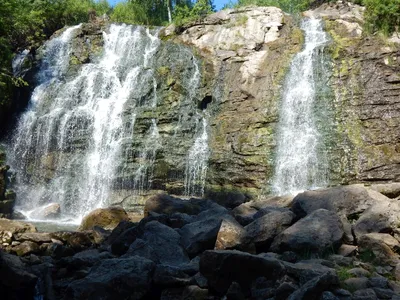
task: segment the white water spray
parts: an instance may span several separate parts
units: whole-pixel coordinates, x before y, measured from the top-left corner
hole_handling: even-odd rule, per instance
[[[294,193],[308,189],[325,186],[326,184],[325,160],[322,153],[318,149],[320,143],[319,136],[314,119],[313,108],[316,96],[314,72],[316,58],[321,50],[328,41],[328,38],[322,27],[322,21],[315,19],[308,19],[303,21],[302,28],[305,33],[305,42],[304,49],[296,55],[291,64],[289,73],[286,79],[281,108],[278,128],[275,176],[272,183],[273,192],[278,195]]]

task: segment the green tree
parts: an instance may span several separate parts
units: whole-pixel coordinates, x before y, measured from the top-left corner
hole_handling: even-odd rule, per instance
[[[366,8],[365,12],[366,24],[368,31],[373,32],[378,31],[382,31],[384,34],[389,35],[395,31],[400,25],[400,0],[363,0],[363,4],[364,4]]]

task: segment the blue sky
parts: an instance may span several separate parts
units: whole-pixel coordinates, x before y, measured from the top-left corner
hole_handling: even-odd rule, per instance
[[[225,4],[229,3],[229,0],[213,0],[214,4],[215,5],[217,10],[220,10]],[[108,2],[112,5],[114,5],[119,2],[124,1],[122,0],[108,0]]]

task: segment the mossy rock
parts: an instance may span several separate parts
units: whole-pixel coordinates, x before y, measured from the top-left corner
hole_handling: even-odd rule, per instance
[[[98,226],[108,230],[112,230],[122,221],[129,221],[129,217],[124,209],[120,207],[111,207],[107,208],[102,208],[94,210],[84,217],[78,230],[82,231],[91,229],[96,226]]]

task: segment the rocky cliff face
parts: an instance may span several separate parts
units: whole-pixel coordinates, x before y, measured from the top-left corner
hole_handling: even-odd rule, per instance
[[[109,203],[122,203],[128,207],[142,203],[146,195],[161,190],[180,195],[184,194],[189,152],[200,132],[201,118],[206,118],[209,150],[205,195],[216,199],[220,196],[237,195],[242,199],[268,194],[273,173],[276,142],[276,133],[283,82],[292,57],[303,47],[303,34],[294,18],[273,7],[247,7],[236,10],[225,10],[209,16],[200,22],[189,26],[182,31],[172,26],[162,29],[152,62],[142,73],[140,87],[124,106],[123,129],[130,128],[133,113],[135,125],[131,133],[132,141],[122,145],[123,158],[118,164],[109,199]],[[306,16],[323,18],[332,42],[322,53],[323,60],[316,71],[317,83],[317,106],[325,108],[316,118],[326,146],[329,163],[330,181],[331,185],[370,181],[383,182],[400,180],[400,112],[399,45],[384,38],[363,33],[362,8],[351,4],[326,4],[313,11],[305,12]],[[102,31],[109,31],[109,24],[83,24],[74,34],[67,76],[72,79],[85,64],[97,61],[104,51],[104,39]],[[40,158],[41,170],[29,175],[45,182],[57,174],[57,151],[53,151]],[[67,154],[85,149],[85,138],[80,135],[72,136],[72,149],[66,149]],[[143,28],[138,32],[145,37],[151,34]],[[156,105],[150,105],[151,99],[156,99]],[[27,172],[32,172],[28,165]]]
[[[371,35],[363,32],[363,8],[349,3],[344,4],[326,4],[317,9],[306,14],[325,19],[327,30],[333,39],[330,47],[332,76],[329,82],[332,92],[330,104],[335,123],[335,135],[331,135],[332,143],[330,150],[332,183],[373,182],[400,181],[400,49],[400,44],[393,40],[378,35]]]
[[[224,10],[207,17],[202,23],[189,28],[173,39],[178,42],[187,44],[196,49],[209,69],[213,82],[213,100],[210,106],[213,116],[211,126],[210,146],[211,150],[206,190],[212,195],[216,192],[224,192],[239,191],[249,195],[259,194],[261,190],[268,189],[268,183],[273,171],[273,154],[276,143],[274,135],[278,114],[280,92],[285,73],[293,54],[301,49],[303,36],[301,30],[296,27],[290,17],[283,14],[280,9],[272,7],[247,7],[236,10]],[[172,28],[166,28],[167,36]]]

